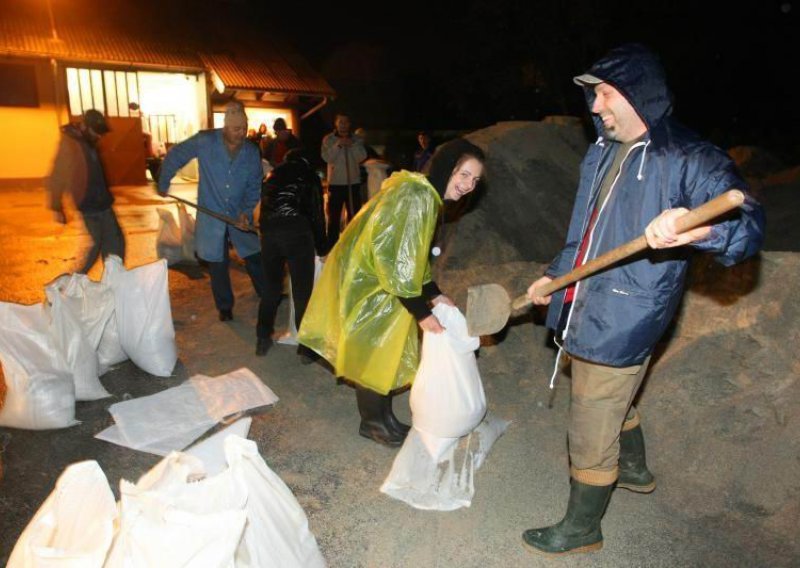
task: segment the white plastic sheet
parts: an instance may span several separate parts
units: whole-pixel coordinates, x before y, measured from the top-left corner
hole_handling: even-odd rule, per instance
[[[45,304],[25,306],[11,303],[0,302],[0,361],[3,367],[7,389],[5,404],[0,411],[0,426],[37,430],[68,427],[78,423],[75,418],[75,385],[66,364],[49,333],[50,318]]]
[[[9,559],[8,568],[101,568],[112,541],[117,513],[116,503],[105,475],[96,461],[85,461],[68,466],[56,482],[56,487],[39,509],[18,539]]]
[[[95,400],[111,396],[102,385],[99,379],[99,361],[95,349],[86,334],[80,318],[81,314],[72,307],[72,302],[65,300],[60,289],[60,278],[44,288],[50,307],[49,311],[51,316],[50,331],[56,346],[60,351],[65,360],[72,375],[75,385],[75,398],[79,401]]]
[[[475,472],[480,468],[494,443],[506,430],[509,423],[487,414],[478,426],[467,436],[460,438],[437,438],[412,428],[397,455],[380,491],[417,509],[448,511],[470,506],[475,492],[474,479]]]
[[[439,438],[458,438],[471,432],[482,419],[486,411],[486,402],[474,352],[479,346],[479,338],[468,336],[466,320],[457,307],[439,303],[432,311],[446,329],[442,334],[423,333],[421,361],[411,391],[409,401],[412,413],[414,426],[419,430]]]
[[[184,262],[198,263],[195,254],[195,219],[189,213],[183,204],[179,203],[177,206],[181,233],[182,255]]]
[[[216,377],[195,376],[182,384],[149,396],[112,404],[109,410],[116,424],[98,434],[96,438],[139,450],[163,456],[186,447],[225,417],[257,407],[274,404],[279,399],[251,370],[244,368]]]
[[[112,255],[106,259],[103,281],[111,287],[114,293],[116,313],[116,320],[121,345],[125,352],[138,367],[152,375],[161,376],[170,376],[177,360],[177,349],[169,296],[167,263],[163,260],[141,266],[127,271],[119,258]]]

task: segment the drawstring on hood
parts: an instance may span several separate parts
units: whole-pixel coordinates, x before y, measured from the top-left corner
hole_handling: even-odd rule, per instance
[[[637,180],[642,181],[644,177],[643,177],[645,161],[647,150],[651,142],[649,139],[645,144],[643,149],[639,167],[637,174]]]

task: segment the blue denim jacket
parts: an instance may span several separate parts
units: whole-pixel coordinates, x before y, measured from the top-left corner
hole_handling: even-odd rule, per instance
[[[171,180],[178,170],[193,158],[198,158],[200,177],[198,189],[198,204],[204,207],[236,219],[244,212],[252,225],[254,209],[260,198],[261,182],[263,174],[258,147],[246,141],[232,160],[223,141],[221,128],[200,132],[170,149],[162,165],[158,186],[161,191],[167,191]],[[260,251],[260,242],[257,234],[242,231],[208,215],[198,211],[196,229],[196,249],[199,257],[210,262],[222,262],[227,232],[239,256],[244,258]]]

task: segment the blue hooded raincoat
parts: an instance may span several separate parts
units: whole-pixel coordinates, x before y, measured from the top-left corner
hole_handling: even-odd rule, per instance
[[[663,69],[653,53],[638,45],[626,45],[612,51],[587,72],[615,87],[635,109],[648,127],[644,138],[633,146],[624,160],[619,178],[612,187],[593,229],[586,259],[592,259],[643,234],[647,225],[665,209],[683,207],[692,209],[730,189],[746,189],[745,185],[727,154],[679,124],[671,116],[671,96],[666,85]],[[693,249],[711,253],[722,265],[731,265],[757,253],[763,240],[764,218],[760,205],[749,194],[738,215],[713,226],[710,237],[689,246],[648,252],[621,265],[579,282],[569,313],[565,313],[564,290],[554,294],[548,312],[547,326],[555,330],[566,320],[563,348],[570,354],[593,362],[617,367],[641,364],[651,352],[674,316],[682,294],[689,258]],[[545,272],[550,277],[562,276],[574,267],[578,250],[596,202],[600,184],[613,160],[615,143],[604,139],[601,118],[594,116],[595,124],[600,137],[588,150],[581,165],[579,186],[565,247]],[[584,87],[590,110],[596,97],[593,88]]]

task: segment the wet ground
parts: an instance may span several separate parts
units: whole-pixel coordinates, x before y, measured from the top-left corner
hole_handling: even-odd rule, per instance
[[[760,422],[745,437],[710,440],[702,417],[727,401],[722,390],[714,389],[713,403],[701,393],[680,399],[678,376],[689,386],[709,384],[704,372],[713,361],[692,343],[666,353],[653,370],[642,402],[653,470],[660,486],[651,496],[615,491],[603,523],[605,548],[597,553],[554,561],[527,553],[521,545],[520,531],[559,520],[563,512],[568,491],[566,444],[568,381],[561,379],[551,409],[546,385],[553,359],[543,328],[523,321],[480,349],[479,365],[491,413],[513,422],[475,478],[476,495],[470,508],[446,513],[415,510],[378,492],[396,452],[360,438],[352,389],[337,383],[323,366],[300,366],[292,347],[277,345],[264,359],[253,356],[256,298],[242,267],[234,264],[232,273],[237,300],[234,322],[219,323],[211,300],[206,271],[195,265],[179,265],[169,270],[172,311],[180,358],[171,378],[155,378],[126,361],[101,377],[112,398],[77,404],[78,426],[60,430],[34,431],[0,429],[11,441],[3,456],[6,472],[0,487],[0,565],[5,561],[18,537],[68,464],[87,459],[97,459],[116,493],[120,478],[135,480],[157,462],[159,458],[97,440],[92,437],[112,423],[107,407],[127,397],[143,396],[176,385],[194,374],[217,375],[245,366],[252,369],[281,399],[275,406],[255,414],[250,434],[270,467],[288,484],[305,510],[324,556],[333,567],[457,567],[578,566],[598,567],[685,566],[800,566],[800,546],[796,541],[798,482],[781,475],[769,477],[769,495],[762,496],[751,487],[762,487],[758,471],[770,471],[769,455],[752,456],[761,435],[774,435]],[[79,218],[62,228],[52,223],[42,191],[0,192],[0,300],[21,303],[42,301],[44,283],[78,266],[85,240]],[[127,239],[129,268],[154,260],[158,217],[154,208],[166,204],[149,187],[115,188],[116,208]],[[729,367],[745,372],[746,358],[714,358],[713,376],[737,376]],[[409,420],[408,394],[396,397],[395,408],[401,418]],[[744,462],[753,479],[729,481]],[[188,185],[178,189],[181,196],[192,199],[194,188]],[[503,267],[495,267],[489,277],[501,278]],[[735,423],[756,416],[734,414]],[[783,422],[794,428],[791,411]],[[539,267],[528,266],[524,273],[535,274]],[[785,470],[793,478],[797,463]],[[726,452],[712,452],[711,447],[724,447]],[[99,265],[90,275],[99,276]]]

